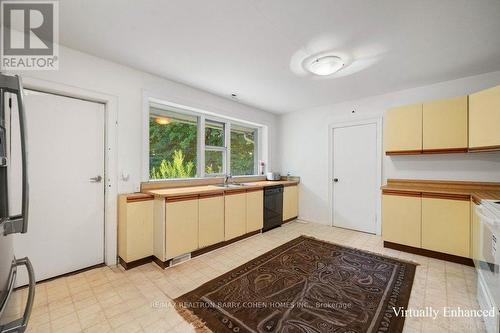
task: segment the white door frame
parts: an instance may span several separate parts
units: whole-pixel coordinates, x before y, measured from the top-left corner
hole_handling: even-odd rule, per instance
[[[104,259],[106,265],[112,266],[117,264],[117,164],[117,137],[118,133],[117,128],[118,124],[117,119],[117,114],[118,100],[116,96],[101,93],[80,88],[33,78],[22,76],[24,88],[59,95],[104,104],[105,120],[105,148],[104,185],[105,192],[104,199],[104,224],[105,228],[104,233]]]
[[[349,127],[359,125],[376,124],[376,145],[377,149],[376,153],[377,163],[377,190],[380,190],[382,182],[382,117],[368,117],[366,118],[359,118],[355,120],[343,121],[339,121],[329,124],[329,145],[328,143],[329,151],[328,175],[329,189],[329,221],[331,226],[334,226],[333,215],[334,217],[333,210],[334,210],[333,197],[334,190],[333,186],[333,158],[334,154],[333,149],[333,132],[335,128]],[[381,195],[376,195],[376,234],[381,235]]]

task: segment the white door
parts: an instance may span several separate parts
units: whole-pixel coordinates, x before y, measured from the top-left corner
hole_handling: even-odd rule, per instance
[[[377,175],[378,171],[377,162],[377,123],[333,128],[333,181],[333,226],[340,227],[371,233],[377,233],[376,220],[376,214],[378,186]]]
[[[104,263],[104,180],[90,180],[94,177],[104,177],[104,105],[67,97],[31,91],[26,91],[25,102],[27,121],[27,141],[30,196],[28,233],[16,237],[14,247],[16,258],[28,256],[33,264],[37,281],[42,280],[99,264]],[[20,276],[18,286],[27,282],[26,276]],[[12,149],[19,149],[13,140]],[[12,155],[19,156],[18,151]]]

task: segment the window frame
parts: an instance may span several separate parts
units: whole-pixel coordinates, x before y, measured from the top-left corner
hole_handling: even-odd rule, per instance
[[[213,123],[218,123],[223,126],[224,138],[223,146],[212,146],[206,145],[205,141],[202,151],[204,161],[203,162],[203,170],[202,177],[212,177],[223,176],[227,174],[230,169],[228,166],[228,151],[229,143],[226,128],[231,125],[222,121],[215,120],[211,118],[204,117],[203,122],[204,120],[204,127],[199,129],[203,132],[204,141],[205,139],[205,135],[206,125],[207,121]],[[205,170],[206,165],[205,160],[205,153],[208,151],[222,152],[222,173],[215,173],[207,174]]]
[[[264,147],[262,138],[267,126],[246,121],[224,116],[209,112],[159,100],[152,98],[148,98],[145,107],[145,147],[147,147],[145,155],[146,160],[145,165],[145,181],[151,182],[172,181],[180,180],[199,179],[224,176],[230,172],[231,168],[231,125],[248,128],[255,130],[256,137],[254,147],[254,173],[251,175],[240,175],[233,178],[259,176],[258,171],[259,161],[264,160]],[[197,117],[197,155],[196,176],[193,178],[177,178],[155,179],[150,179],[149,132],[149,121],[151,114],[151,108],[173,112]],[[207,121],[221,123],[224,127],[224,147],[210,146],[205,146],[205,124]],[[205,174],[205,151],[223,151],[223,173]]]

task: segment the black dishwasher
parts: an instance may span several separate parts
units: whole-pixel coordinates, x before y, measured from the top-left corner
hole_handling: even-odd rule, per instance
[[[267,231],[276,227],[281,226],[282,222],[283,212],[283,185],[275,185],[275,186],[264,187],[264,220],[263,231]]]

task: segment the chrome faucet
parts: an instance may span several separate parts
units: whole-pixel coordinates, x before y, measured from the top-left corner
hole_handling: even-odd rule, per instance
[[[227,186],[230,179],[232,179],[232,178],[231,174],[226,174],[224,178],[224,185]]]

